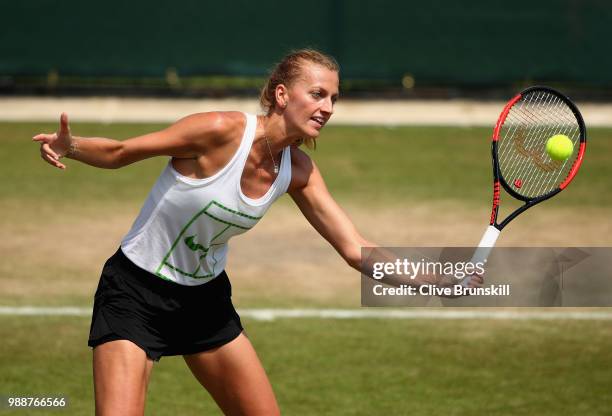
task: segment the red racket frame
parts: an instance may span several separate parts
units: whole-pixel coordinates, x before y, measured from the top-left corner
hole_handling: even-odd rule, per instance
[[[495,126],[492,139],[493,180],[493,206],[490,221],[490,225],[501,231],[506,225],[522,212],[531,207],[550,198],[566,188],[576,175],[582,163],[586,145],[586,130],[583,118],[575,104],[569,98],[552,88],[540,86],[533,86],[522,91],[510,100],[506,105],[502,111]],[[575,116],[579,125],[580,135],[580,144],[577,157],[566,178],[559,186],[546,194],[533,198],[526,197],[514,191],[506,181],[500,171],[498,157],[498,146],[499,134],[504,123],[512,107],[525,95],[537,91],[542,91],[556,96],[562,100],[571,110]],[[500,223],[497,223],[497,219],[500,202],[500,193],[501,189],[500,185],[511,195],[515,198],[524,201],[525,204],[513,212]]]

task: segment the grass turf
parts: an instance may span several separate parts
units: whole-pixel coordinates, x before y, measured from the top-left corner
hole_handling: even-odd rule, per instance
[[[319,414],[350,415],[400,414],[509,415],[526,413],[531,415],[606,414],[611,406],[609,395],[612,336],[607,322],[507,322],[489,321],[459,322],[358,320],[346,321],[305,320],[264,322],[247,321],[247,328],[273,383],[284,413],[300,415]],[[470,204],[487,205],[490,200],[490,163],[488,137],[491,129],[438,127],[332,127],[327,127],[314,155],[332,192],[340,200],[371,204],[400,204],[407,200],[455,200]],[[0,179],[3,189],[1,230],[20,208],[30,212],[40,210],[41,214],[27,219],[30,233],[50,215],[68,205],[80,207],[87,215],[121,208],[121,204],[141,204],[166,161],[162,158],[148,160],[117,171],[94,169],[68,160],[69,169],[63,173],[41,162],[36,145],[29,140],[37,132],[55,130],[54,124],[0,123],[3,163],[0,167]],[[91,414],[93,410],[90,355],[86,343],[89,321],[83,318],[1,316],[0,321],[0,394],[67,394],[71,404],[62,414]],[[148,414],[216,414],[214,403],[191,376],[181,359],[169,358],[156,365],[149,393]],[[610,208],[612,197],[608,192],[612,175],[612,129],[590,129],[585,165],[568,191],[555,198],[554,205],[579,210],[581,206]],[[78,135],[97,135],[122,139],[164,127],[152,124],[114,125],[76,124],[71,127]],[[13,412],[2,409],[2,414],[25,414],[22,410]]]
[[[612,364],[612,331],[608,322],[588,321],[505,321],[353,320],[282,319],[269,322],[245,320],[245,325],[274,386],[282,411],[290,415],[425,415],[438,414],[539,415],[608,414],[612,402],[608,393],[612,375],[608,370]],[[65,395],[71,403],[61,414],[70,415],[91,414],[93,407],[91,373],[91,353],[86,346],[88,319],[76,317],[4,317],[0,318],[0,335],[4,341],[0,346],[0,392],[5,395]],[[212,400],[192,376],[180,357],[166,357],[154,366],[147,404],[147,415],[172,415],[219,414]],[[1,414],[26,414],[21,411],[5,411]],[[57,410],[35,414],[58,414]]]
[[[320,137],[318,150],[312,153],[334,195],[341,199],[386,203],[396,203],[407,200],[420,201],[447,199],[483,204],[489,201],[491,192],[490,151],[489,139],[492,129],[484,128],[441,127],[343,127],[329,126]],[[68,169],[64,172],[54,169],[40,160],[36,144],[29,141],[35,133],[55,131],[56,125],[37,123],[0,123],[0,141],[5,157],[0,169],[4,198],[55,202],[62,201],[94,203],[142,201],[166,162],[165,157],[147,160],[116,171],[97,169],[67,160]],[[612,129],[590,129],[588,146],[583,168],[566,192],[555,198],[556,206],[611,206],[612,196],[608,191],[612,174]],[[163,128],[161,124],[75,124],[71,127],[74,133],[85,136],[101,136],[123,139]]]

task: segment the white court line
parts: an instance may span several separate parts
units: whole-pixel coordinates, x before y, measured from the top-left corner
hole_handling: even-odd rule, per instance
[[[325,319],[406,319],[457,320],[480,319],[503,320],[612,320],[612,312],[600,311],[537,311],[529,310],[525,311],[517,310],[504,311],[483,309],[479,310],[428,310],[424,309],[412,310],[384,309],[380,308],[368,309],[243,309],[238,311],[241,317],[264,321],[271,321],[277,319],[312,318]],[[73,307],[36,307],[32,306],[12,307],[0,306],[0,315],[21,316],[91,316],[91,308]]]

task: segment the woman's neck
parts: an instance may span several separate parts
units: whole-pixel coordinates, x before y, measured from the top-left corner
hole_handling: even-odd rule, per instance
[[[289,131],[283,117],[273,111],[271,114],[263,116],[258,116],[258,124],[255,137],[255,141],[268,140],[272,153],[275,154],[279,152],[284,148],[291,145],[301,138],[299,135]]]

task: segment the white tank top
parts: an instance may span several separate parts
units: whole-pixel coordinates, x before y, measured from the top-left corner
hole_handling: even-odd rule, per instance
[[[200,179],[188,178],[178,173],[169,162],[152,189],[131,229],[121,242],[122,252],[137,266],[160,277],[183,285],[192,286],[206,283],[218,276],[225,269],[229,239],[250,229],[259,221],[274,201],[286,192],[291,179],[291,163],[290,146],[283,150],[279,174],[266,194],[259,199],[252,199],[243,194],[240,185],[242,173],[254,139],[257,123],[256,115],[246,114],[246,126],[239,148],[227,165],[211,177]]]

